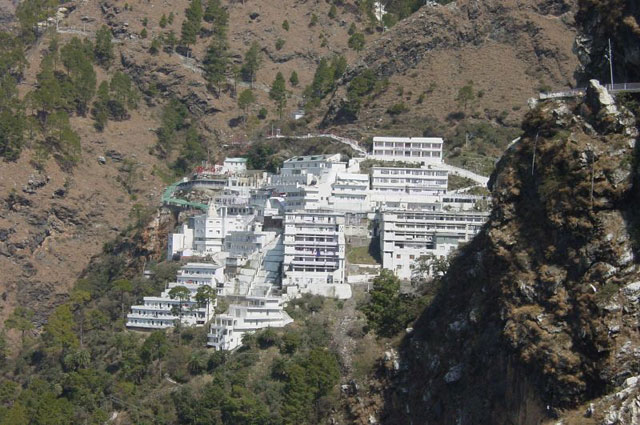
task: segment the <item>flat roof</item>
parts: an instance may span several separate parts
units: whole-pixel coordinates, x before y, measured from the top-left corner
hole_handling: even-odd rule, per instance
[[[228,157],[227,159],[226,157],[224,162],[240,162],[245,163],[247,162],[247,158],[241,157]]]
[[[336,155],[340,155],[338,152],[334,154],[313,155],[305,156],[296,156],[288,159],[283,162],[287,163],[289,162],[306,161],[318,161],[325,160],[329,158],[333,157]]]
[[[376,141],[403,142],[420,142],[439,143],[443,143],[443,139],[439,137],[393,137],[381,136],[377,136],[373,138],[374,143]]]

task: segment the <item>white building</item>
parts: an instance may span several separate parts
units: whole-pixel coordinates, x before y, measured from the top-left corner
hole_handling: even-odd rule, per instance
[[[366,212],[371,211],[371,206],[369,194],[369,176],[366,174],[344,173],[337,173],[335,180],[331,186],[332,191],[329,202],[330,208],[336,211],[359,212]]]
[[[224,240],[231,232],[249,230],[255,219],[254,209],[249,205],[235,206],[216,206],[214,202],[210,202],[207,213],[195,216],[189,219],[189,224],[183,224],[177,233],[170,235],[168,245],[168,258],[173,258],[176,254],[183,257],[212,255],[223,251]]]
[[[345,279],[345,257],[344,214],[331,212],[311,211],[298,211],[285,214],[284,223],[284,236],[283,287],[291,297],[303,293],[319,294],[339,298],[351,298],[351,289]]]
[[[423,255],[431,254],[443,259],[461,243],[471,240],[479,231],[488,218],[489,212],[473,211],[443,211],[441,203],[421,203],[417,202],[400,204],[395,208],[389,206],[382,209],[378,214],[380,241],[380,246],[384,268],[391,270],[399,277],[410,280],[415,261]]]
[[[415,137],[411,138],[405,137],[373,137],[373,151],[369,158],[380,160],[426,163],[441,163],[443,158],[443,138],[433,138]]]
[[[270,327],[283,327],[294,321],[283,309],[283,297],[271,295],[272,287],[266,285],[252,288],[248,295],[228,298],[231,302],[227,313],[216,315],[212,323],[208,337],[208,345],[218,350],[233,350],[241,345],[243,334],[252,333],[258,330]]]
[[[247,158],[239,157],[229,157],[224,160],[222,167],[222,171],[232,174],[239,174],[243,173],[247,171]]]
[[[127,316],[126,326],[130,328],[153,329],[162,329],[172,327],[178,322],[186,326],[202,326],[213,317],[216,302],[199,305],[194,298],[199,287],[208,286],[216,289],[218,294],[223,294],[224,280],[222,264],[214,263],[188,263],[179,270],[176,281],[169,284],[159,297],[144,297],[142,305],[131,305],[131,311]],[[184,285],[190,292],[190,298],[184,300],[172,299],[169,294],[172,288]]]
[[[448,171],[443,169],[422,167],[419,168],[372,167],[371,187],[372,191],[380,193],[384,195],[389,194],[407,194],[411,196],[433,195],[446,194],[448,183]]]

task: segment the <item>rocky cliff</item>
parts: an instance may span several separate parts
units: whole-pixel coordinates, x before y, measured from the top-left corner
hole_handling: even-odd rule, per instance
[[[610,72],[608,58],[608,42],[611,41],[613,54],[613,71],[615,83],[634,82],[640,82],[640,3],[633,1],[603,0],[580,0],[576,21],[580,34],[575,43],[575,50],[581,64],[576,73],[576,77],[581,83],[585,83],[589,78],[599,78],[605,81],[610,82]]]
[[[443,290],[415,325],[416,332],[406,338],[404,348],[405,369],[393,397],[389,396],[390,414],[388,423],[467,424],[536,424],[562,416],[564,423],[629,423],[632,416],[638,421],[636,377],[640,372],[639,323],[640,271],[638,267],[638,165],[635,119],[629,111],[615,104],[609,93],[594,79],[583,102],[556,101],[542,104],[526,115],[522,138],[506,151],[489,183],[496,203],[490,219],[480,235],[461,250],[443,281]],[[606,400],[606,396],[621,391],[617,398]]]

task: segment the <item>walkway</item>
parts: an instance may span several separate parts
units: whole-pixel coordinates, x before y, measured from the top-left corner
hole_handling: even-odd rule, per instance
[[[579,97],[586,95],[586,87],[584,88],[569,89],[563,91],[544,93],[540,93],[539,96],[540,99],[552,99],[556,98]],[[640,83],[621,83],[619,84],[605,84],[604,87],[612,94],[630,92],[640,92]]]
[[[300,139],[323,138],[328,138],[349,146],[350,147],[361,155],[366,156],[367,154],[366,150],[359,145],[357,141],[343,137],[332,134],[308,134],[303,136],[286,136],[282,135],[270,136],[266,138],[269,139],[285,138],[294,139]]]
[[[434,166],[438,168],[443,168],[449,171],[449,173],[458,176],[467,178],[471,180],[484,187],[486,187],[489,181],[489,177],[483,176],[462,168],[457,167],[446,163],[434,164]]]

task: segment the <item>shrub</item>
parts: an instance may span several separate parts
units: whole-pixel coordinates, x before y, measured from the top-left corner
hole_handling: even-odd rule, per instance
[[[393,105],[386,110],[386,112],[390,115],[394,116],[399,115],[403,113],[409,112],[409,108],[402,102]]]
[[[285,40],[278,38],[275,43],[275,46],[276,50],[280,50],[284,47],[285,43]]]

